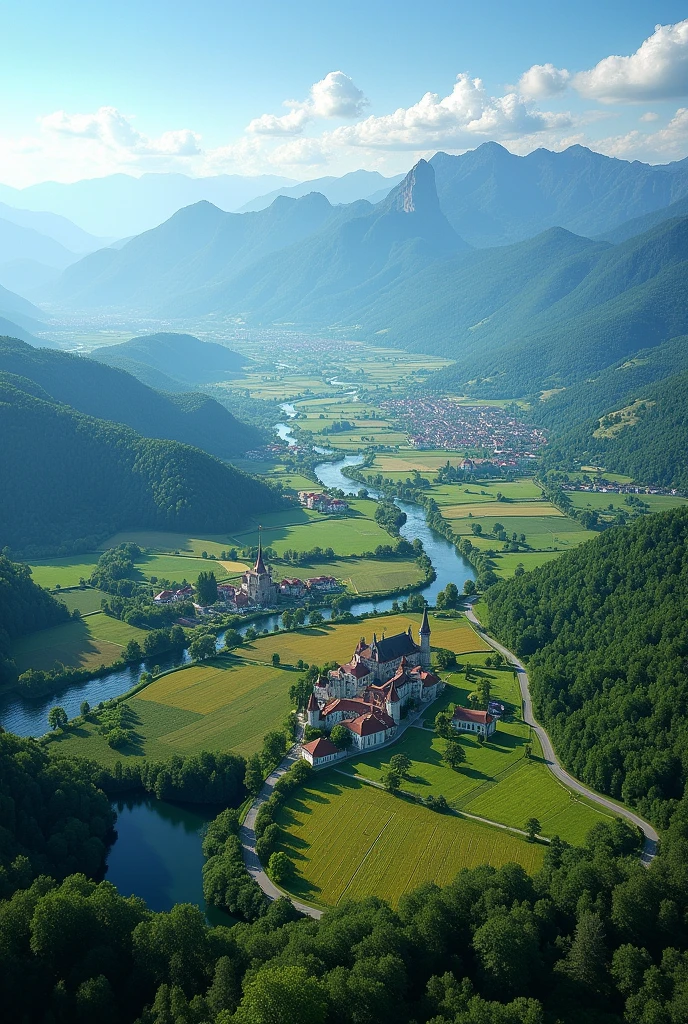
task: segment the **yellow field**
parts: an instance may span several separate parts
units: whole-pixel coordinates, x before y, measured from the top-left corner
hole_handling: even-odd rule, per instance
[[[260,637],[242,647],[242,653],[246,658],[269,662],[274,651],[279,653],[282,664],[295,664],[299,659],[320,665],[333,660],[344,662],[350,658],[361,636],[370,641],[375,631],[379,639],[384,634],[390,636],[407,630],[411,626],[414,639],[417,643],[421,616],[413,613],[367,619],[360,623],[336,625],[325,624],[288,633]],[[430,615],[431,646],[450,649],[458,654],[486,651],[490,649],[465,618],[455,619],[439,619]]]
[[[331,770],[311,780],[286,802],[278,819],[288,830],[282,847],[295,862],[298,874],[289,889],[298,896],[332,906],[348,899],[359,900],[374,894],[396,905],[402,895],[429,881],[442,885],[452,881],[461,868],[487,863],[497,867],[509,862],[519,863],[532,874],[542,865],[544,849],[508,832],[455,816],[441,815]]]
[[[470,513],[473,518],[492,518],[497,521],[512,517],[523,517],[538,516],[566,518],[556,507],[547,502],[514,502],[513,504],[505,502],[463,504],[452,506],[442,506],[442,516],[447,519],[467,518]]]

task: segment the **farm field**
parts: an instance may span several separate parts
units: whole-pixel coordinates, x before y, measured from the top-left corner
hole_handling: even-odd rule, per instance
[[[372,551],[379,545],[393,544],[395,539],[374,521],[376,505],[373,501],[356,499],[350,503],[355,515],[337,517],[324,515],[308,510],[296,509],[292,512],[268,514],[261,519],[263,545],[272,547],[279,557],[287,548],[307,552],[318,546],[324,549],[330,547],[340,556],[359,555],[366,551]],[[235,534],[234,543],[238,548],[258,545],[259,532],[257,523],[251,530]]]
[[[104,592],[91,587],[83,589],[79,588],[71,590],[62,591],[55,596],[67,606],[70,611],[78,609],[82,615],[98,611],[101,609],[101,601],[109,596]]]
[[[135,562],[137,571],[145,578],[167,579],[173,582],[181,583],[185,580],[190,583],[195,584],[201,572],[212,570],[219,582],[231,576],[238,576],[246,570],[247,566],[244,562],[232,561],[222,561],[218,558],[210,560],[198,557],[179,555],[157,554],[145,554]]]
[[[132,713],[131,726],[136,737],[133,743],[117,751],[111,749],[92,723],[54,738],[60,753],[91,757],[106,765],[131,757],[169,758],[174,753],[189,754],[201,751],[233,751],[247,756],[261,749],[265,732],[280,728],[289,710],[288,690],[297,677],[288,670],[246,662],[241,658],[225,657],[163,675],[125,703]]]
[[[294,422],[299,429],[310,434],[312,443],[346,451],[363,449],[370,444],[384,444],[388,445],[403,444],[407,442],[407,434],[396,427],[380,412],[368,403],[362,403],[343,396],[335,399],[304,400],[294,403],[299,416]],[[350,426],[342,430],[331,432],[332,423],[347,421]]]
[[[263,662],[270,661],[273,652],[279,653],[282,664],[296,664],[300,658],[310,664],[322,665],[329,661],[345,662],[349,659],[362,635],[371,640],[374,631],[379,637],[384,633],[389,636],[406,630],[411,626],[413,635],[417,642],[421,616],[413,613],[369,618],[359,623],[332,625],[326,623],[317,627],[308,627],[295,631],[260,637],[244,645],[241,650],[244,657]],[[430,615],[431,643],[433,647],[444,647],[459,654],[491,650],[472,628],[465,618],[443,620]]]
[[[134,530],[117,533],[108,539],[103,545],[103,549],[109,549],[123,543],[134,543],[151,552],[200,556],[204,550],[209,554],[213,554],[219,558],[222,551],[234,547],[235,543],[229,535],[222,536],[210,535],[204,538],[195,538],[187,534],[162,531],[138,531]]]
[[[507,579],[513,577],[518,566],[522,565],[526,573],[559,557],[562,552],[556,551],[543,552],[498,553],[493,558],[495,565],[495,572],[500,579]]]
[[[145,631],[98,612],[79,621],[72,621],[32,633],[13,642],[12,653],[20,673],[30,668],[46,670],[52,669],[57,660],[68,667],[94,669],[111,664],[119,659],[126,644],[132,639],[141,641],[145,635]]]
[[[287,800],[277,819],[288,831],[282,847],[296,864],[297,875],[290,887],[291,892],[304,899],[334,906],[345,900],[377,895],[396,905],[403,894],[426,882],[449,883],[462,868],[488,863],[496,867],[508,862],[519,863],[532,874],[542,865],[544,846],[529,843],[517,836],[455,816],[441,815],[330,770],[314,779]]]
[[[96,553],[92,554],[60,558],[46,559],[30,563],[33,581],[45,589],[52,590],[57,587],[62,588],[74,587],[78,586],[81,578],[88,579],[91,575],[99,557]]]
[[[610,510],[610,506],[615,510],[633,511],[633,507],[628,505],[625,500],[626,495],[613,493],[572,491],[567,493],[574,508],[601,511]],[[665,495],[640,494],[636,496],[647,506],[648,513],[656,513],[688,503],[688,499],[679,496]]]
[[[347,593],[354,595],[364,595],[391,591],[395,589],[413,586],[424,578],[423,574],[415,560],[402,558],[380,559],[363,559],[351,558],[304,565],[273,565],[273,579],[278,581],[286,577],[310,578],[321,575],[331,575],[346,586]]]

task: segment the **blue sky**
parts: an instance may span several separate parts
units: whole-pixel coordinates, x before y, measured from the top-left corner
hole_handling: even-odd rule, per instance
[[[365,167],[392,174],[440,148],[459,153],[491,138],[522,154],[540,145],[558,149],[577,141],[613,155],[662,162],[688,156],[688,4],[602,0],[571,3],[440,2],[290,3],[181,2],[154,0],[23,2],[1,4],[4,43],[0,74],[3,108],[0,123],[0,181],[20,186],[44,179],[71,180],[119,171],[174,170],[195,174],[268,172],[300,179]]]

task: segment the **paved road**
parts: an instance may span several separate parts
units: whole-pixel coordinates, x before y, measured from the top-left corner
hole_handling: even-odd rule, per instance
[[[466,609],[467,618],[479,629],[484,639],[508,661],[516,670],[521,693],[524,721],[533,728],[539,739],[546,764],[557,778],[571,789],[616,815],[623,817],[641,829],[645,839],[641,857],[641,861],[646,867],[656,855],[659,837],[654,828],[637,814],[588,788],[573,777],[562,767],[554,751],[549,735],[536,720],[533,713],[527,672],[523,664],[513,653],[487,634],[475,614],[471,604]]]
[[[274,885],[262,867],[256,851],[255,821],[259,808],[271,795],[276,782],[292,765],[298,758],[298,743],[266,780],[260,792],[248,811],[240,832],[244,862],[248,871],[269,899],[277,899],[286,895]],[[290,897],[294,907],[302,913],[317,919],[322,916],[322,911],[310,906]]]

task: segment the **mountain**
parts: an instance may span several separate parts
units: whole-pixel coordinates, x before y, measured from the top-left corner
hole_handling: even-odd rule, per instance
[[[487,591],[490,629],[511,649],[527,658],[535,715],[549,732],[562,763],[582,782],[638,808],[640,813],[663,828],[679,805],[686,787],[685,751],[688,740],[688,722],[683,709],[688,701],[688,626],[685,614],[688,576],[688,508],[681,507],[659,515],[645,515],[629,526],[610,529],[595,539],[526,575],[498,584]]]
[[[599,236],[601,238],[617,244],[652,229],[665,221],[678,217],[688,216],[688,194],[683,196],[667,206],[627,221],[615,228]]]
[[[580,422],[553,438],[547,461],[551,464],[568,465],[592,464],[601,466],[607,471],[627,475],[639,483],[688,490],[688,462],[685,457],[688,446],[688,369],[642,387],[638,387],[615,403],[609,403],[602,414]],[[688,339],[682,338],[684,348]]]
[[[40,346],[42,343],[22,327],[15,323],[0,316],[0,337],[5,336],[18,339],[32,346]]]
[[[73,253],[84,254],[101,247],[107,243],[107,239],[98,237],[85,231],[68,219],[59,215],[45,211],[38,211],[16,208],[0,201],[0,218],[26,228],[34,230],[43,235],[51,238]]]
[[[0,184],[0,200],[15,207],[35,211],[49,210],[73,221],[90,234],[119,238],[140,233],[161,223],[182,207],[205,200],[228,210],[235,210],[254,197],[281,186],[293,184],[293,180],[275,175],[242,176],[238,175],[220,175],[203,178],[193,178],[182,174],[162,173],[147,173],[137,178],[123,173],[69,183],[45,182],[19,189]]]
[[[57,281],[61,272],[58,268],[30,259],[16,259],[0,264],[0,283],[7,289],[25,296],[34,295],[38,297]]]
[[[204,310],[232,311],[264,320],[286,319],[302,324],[325,325],[339,319],[350,325],[364,303],[377,301],[381,291],[395,284],[400,288],[425,267],[443,261],[467,249],[466,243],[455,233],[440,210],[435,189],[433,168],[422,159],[382,202],[373,207],[364,202],[338,208],[332,221],[303,241],[256,262],[233,278],[187,295],[179,294],[170,309],[178,315],[197,314]]]
[[[140,367],[145,366],[178,382],[191,385],[217,382],[239,374],[249,360],[222,345],[202,341],[188,334],[160,333],[153,335],[139,337],[117,345],[100,348],[92,353],[91,358],[109,365],[128,369],[127,364],[135,364]]]
[[[87,256],[63,274],[50,294],[58,302],[80,308],[107,305],[154,309],[173,303],[179,294],[223,282],[260,258],[306,237],[327,223],[333,215],[333,208],[323,196],[314,193],[297,200],[280,197],[266,210],[243,215],[226,213],[206,201],[180,210],[160,226],[135,237],[120,249],[108,248]]]
[[[650,165],[611,158],[577,145],[558,153],[540,148],[523,157],[512,154],[498,144],[490,142],[459,156],[437,153],[432,159],[441,209],[456,231],[472,245],[478,247],[503,245],[531,237],[551,227],[561,227],[578,234],[593,236],[603,235],[632,218],[658,210],[688,194],[688,159],[664,165]]]
[[[328,176],[303,182],[296,185],[283,187],[251,200],[236,212],[255,212],[266,208],[271,205],[278,196],[286,196],[292,198],[299,198],[315,191],[325,196],[331,204],[349,204],[362,199],[372,202],[385,198],[392,188],[404,178],[403,174],[385,177],[376,171],[357,170],[338,177]],[[372,194],[378,196],[377,200],[371,199]]]
[[[85,357],[31,346],[10,338],[0,338],[0,370],[30,379],[43,387],[53,400],[67,405],[84,414],[127,425],[147,438],[164,438],[196,446],[221,458],[230,459],[262,443],[262,433],[238,420],[214,399],[197,393],[165,394],[146,386],[129,373]]]
[[[62,269],[77,260],[78,256],[50,237],[40,233],[32,228],[22,226],[0,217],[0,265],[16,259],[28,259],[52,267]]]
[[[276,508],[280,501],[269,487],[196,448],[168,440],[146,439],[128,427],[85,415],[27,391],[19,377],[0,379],[0,476],[5,494],[11,498],[0,503],[0,535],[10,548],[28,558],[49,552],[69,553],[94,547],[102,538],[124,529],[154,529],[226,533],[254,514]]]
[[[6,288],[0,285],[0,310],[4,313],[18,313],[30,317],[38,318],[42,316],[42,312],[38,307],[28,300]]]

